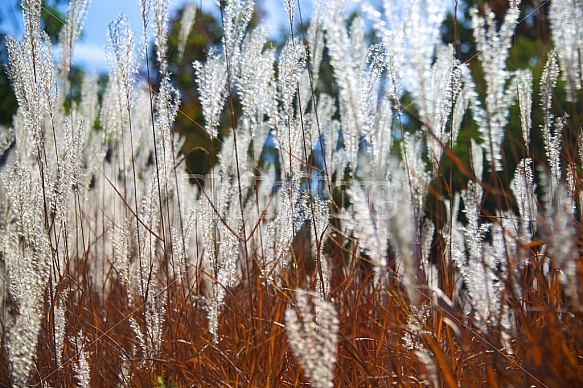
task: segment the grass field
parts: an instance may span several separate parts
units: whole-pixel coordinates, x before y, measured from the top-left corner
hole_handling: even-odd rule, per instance
[[[253,0],[221,1],[222,44],[206,48],[205,61],[193,63],[203,121],[192,123],[205,131],[207,143],[199,146],[211,171],[205,174],[192,174],[183,137],[173,127],[181,113],[181,95],[171,73],[167,0],[140,0],[145,32],[155,37],[154,51],[131,31],[125,16],[112,21],[108,33],[108,81],[104,91],[89,72],[79,85],[71,81],[71,52],[81,32],[88,1],[72,0],[60,37],[58,57],[41,26],[41,1],[22,1],[25,33],[21,40],[5,39],[10,59],[6,67],[20,106],[11,126],[0,130],[0,279],[1,327],[0,382],[6,386],[236,387],[485,386],[583,386],[583,326],[582,291],[583,139],[581,129],[582,37],[578,23],[583,13],[580,2],[558,0],[527,7],[514,0],[503,13],[496,14],[481,2],[462,22],[472,30],[476,54],[462,62],[458,45],[441,43],[449,1],[384,2],[382,10],[363,3],[361,14],[346,16],[341,2],[322,0],[309,23],[294,0],[283,1],[292,25],[304,25],[277,50],[253,19]],[[549,30],[537,40],[537,60],[528,68],[517,67],[518,31],[532,19]],[[182,11],[178,49],[182,58],[199,14],[193,2]],[[453,17],[454,38],[458,39],[458,15]]]

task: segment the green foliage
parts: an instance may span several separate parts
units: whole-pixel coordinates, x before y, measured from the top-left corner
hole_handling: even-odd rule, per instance
[[[165,382],[164,377],[165,376],[157,376],[155,388],[178,388],[178,385],[174,383],[169,383]]]

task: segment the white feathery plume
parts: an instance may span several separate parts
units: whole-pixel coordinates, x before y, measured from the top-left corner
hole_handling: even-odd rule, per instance
[[[418,280],[418,245],[420,241],[420,229],[419,225],[423,207],[422,203],[425,196],[421,193],[427,190],[427,186],[423,186],[423,178],[426,174],[420,160],[414,162],[416,166],[411,165],[413,155],[408,155],[410,170],[399,168],[392,170],[391,191],[397,208],[389,221],[390,232],[389,239],[399,258],[398,271],[402,278],[410,303],[415,306],[419,300],[419,292],[417,288]],[[411,151],[415,146],[406,145],[404,149],[404,153]]]
[[[387,49],[387,69],[388,73],[389,89],[388,93],[395,106],[399,107],[399,104],[402,92],[401,80],[402,76],[402,69],[405,59],[405,52],[407,44],[406,37],[409,18],[411,14],[407,10],[410,4],[389,2],[383,2],[383,11],[381,12],[374,8],[367,2],[362,2],[362,8],[363,12],[372,22],[375,33],[381,40],[384,45]]]
[[[237,88],[237,92],[240,98],[243,111],[243,115],[251,121],[250,126],[253,136],[257,134],[257,130],[256,125],[263,122],[264,115],[272,115],[273,110],[277,109],[272,106],[276,100],[276,88],[274,62],[275,62],[275,49],[263,49],[267,41],[267,30],[260,27],[249,33],[243,43],[238,68],[238,73],[236,82]]]
[[[227,74],[225,61],[223,56],[218,54],[215,50],[210,50],[204,65],[196,60],[193,64],[197,79],[199,95],[199,99],[202,106],[205,123],[205,129],[212,140],[218,136],[217,128],[220,121],[220,116],[227,93]]]
[[[223,52],[228,63],[227,69],[231,74],[231,81],[234,81],[233,77],[236,66],[239,60],[240,49],[240,45],[243,39],[248,25],[251,20],[253,13],[255,4],[253,0],[227,0],[222,9],[223,33]]]
[[[471,139],[471,144],[470,148],[471,156],[471,167],[478,182],[482,181],[483,169],[483,156],[484,154],[482,149],[474,139]]]
[[[424,93],[431,93],[429,83],[431,82],[432,64],[434,56],[438,57],[436,64],[440,61],[440,57],[439,48],[436,52],[436,45],[439,40],[439,30],[442,22],[446,14],[447,6],[447,1],[443,0],[414,0],[407,4],[400,7],[406,7],[404,15],[405,20],[404,22],[407,45],[405,47],[404,61],[405,65],[403,77],[412,77],[411,84],[407,86],[415,94],[422,98]],[[424,102],[420,102],[421,107],[425,105]],[[451,63],[452,57],[447,62]],[[450,67],[449,63],[444,68]],[[451,49],[447,49],[450,53],[451,57]],[[438,96],[429,97],[430,99]]]
[[[96,73],[87,73],[83,79],[81,89],[81,95],[80,112],[86,121],[89,129],[92,129],[99,112],[99,91],[98,78]]]
[[[475,89],[473,81],[471,78],[469,68],[467,64],[458,64],[457,67],[460,77],[459,81],[461,86],[457,85],[454,90],[459,89],[459,92],[455,101],[451,122],[451,130],[450,134],[452,141],[450,145],[452,149],[456,146],[459,132],[462,125],[463,118],[472,98],[476,98]],[[470,81],[468,85],[467,81]]]
[[[531,242],[532,236],[536,229],[536,224],[537,204],[535,194],[534,178],[532,168],[532,159],[528,158],[521,161],[517,167],[515,173],[514,178],[511,183],[511,189],[515,197],[520,217],[519,228],[519,236],[521,244],[526,245]]]
[[[287,308],[285,314],[285,324],[288,341],[293,353],[298,359],[304,370],[305,375],[310,379],[312,386],[320,388],[333,388],[334,373],[333,372],[336,359],[336,351],[339,322],[334,305],[314,295],[310,295],[313,301],[313,308],[308,299],[309,294],[301,290],[295,290],[295,307]]]
[[[566,286],[567,293],[578,303],[577,296],[578,285],[577,274],[577,261],[579,258],[579,254],[576,240],[578,235],[573,214],[574,203],[573,199],[569,194],[567,188],[561,183],[558,187],[554,188],[547,186],[545,190],[553,190],[554,194],[551,201],[547,201],[545,205],[547,223],[546,226],[546,234],[548,237],[548,248],[547,255],[551,258],[554,268],[563,270],[564,275],[562,281]]]
[[[385,95],[383,99],[378,102],[375,112],[374,122],[371,129],[366,138],[370,144],[370,163],[373,167],[373,180],[383,181],[387,179],[390,171],[385,167],[389,165],[389,161],[393,145],[393,122],[394,118],[390,96]]]
[[[86,347],[88,342],[82,330],[81,330],[72,338],[71,342],[75,345],[74,348],[76,352],[77,356],[77,362],[73,363],[73,367],[74,375],[77,381],[77,386],[80,388],[87,388],[91,386],[91,372],[87,354]]]
[[[66,321],[66,315],[67,302],[69,294],[69,290],[64,290],[59,294],[57,305],[54,311],[54,338],[56,354],[56,362],[58,368],[62,368],[62,364],[64,345],[66,333],[65,329]]]
[[[364,23],[362,18],[356,17],[350,28],[350,37],[343,26],[346,22],[345,17],[342,13],[342,2],[328,1],[323,4],[320,15],[326,34],[327,47],[334,72],[334,77],[339,89],[339,104],[343,137],[345,146],[345,151],[348,158],[347,163],[350,167],[352,175],[356,170],[358,147],[363,125],[361,114],[361,89],[360,84],[363,66],[366,59],[366,47],[364,43],[363,29]],[[350,47],[350,53],[346,53],[346,47]]]
[[[288,16],[290,28],[293,29],[294,23],[295,10],[296,6],[297,0],[283,0],[284,6],[284,8]]]
[[[131,105],[131,98],[133,85],[135,76],[138,70],[138,65],[134,50],[135,39],[135,35],[132,31],[127,16],[122,15],[109,25],[108,34],[108,43],[106,51],[106,57],[109,70],[111,76],[114,84],[116,84],[118,93],[125,97],[125,103],[124,108],[128,109]]]
[[[382,208],[375,208],[375,202],[384,203],[391,194],[389,186],[381,187],[373,187],[363,188],[354,181],[347,190],[347,194],[351,197],[351,205],[348,210],[343,210],[340,218],[342,225],[342,229],[351,232],[354,238],[358,240],[360,249],[368,256],[372,264],[375,275],[375,281],[384,283],[386,276],[387,255],[389,236],[390,235],[388,217],[394,216],[394,214],[385,214]]]
[[[168,47],[167,43],[168,37],[169,7],[170,0],[151,0],[151,5],[154,16],[154,25],[155,45],[157,49],[157,58],[160,65],[160,73],[163,77],[167,75],[167,65]]]
[[[481,224],[479,220],[479,212],[483,191],[481,186],[469,180],[467,189],[462,192],[462,197],[465,207],[464,211],[467,221],[467,225],[462,228],[465,238],[465,243],[468,250],[467,260],[463,259],[456,262],[458,268],[466,286],[470,304],[476,314],[477,325],[482,330],[487,331],[487,322],[491,317],[493,302],[496,296],[493,292],[494,288],[493,284],[495,280],[491,263],[491,256],[484,253],[484,239],[490,225],[485,223]]]
[[[310,92],[310,98],[311,100],[312,84],[315,90],[318,85],[320,68],[323,56],[324,48],[324,30],[321,22],[321,18],[318,13],[320,13],[319,5],[317,5],[308,29],[308,42],[309,60],[312,80],[311,85],[308,81],[307,85],[308,87],[306,91]],[[301,101],[304,101],[303,96]]]
[[[491,10],[487,9],[485,17],[480,16],[476,8],[472,10],[472,27],[483,70],[486,87],[485,109],[477,101],[472,101],[471,106],[483,140],[482,146],[486,149],[486,156],[492,171],[502,171],[503,167],[501,152],[501,147],[504,137],[504,131],[508,120],[509,108],[516,92],[516,87],[510,87],[505,90],[505,86],[511,75],[506,69],[506,61],[519,14],[518,6],[521,1],[512,1],[498,32],[495,23],[495,15]]]
[[[298,83],[305,68],[306,53],[304,47],[297,38],[287,42],[281,52],[278,67],[278,71],[279,95],[282,106],[281,116],[276,129],[276,145],[280,152],[280,161],[283,165],[283,173],[292,176],[300,171],[301,160],[306,160],[309,155],[303,155],[302,134],[301,121],[297,119],[294,110],[293,101],[298,89]]]
[[[318,103],[317,107],[318,113],[318,119],[322,133],[322,137],[319,141],[324,144],[324,158],[326,159],[327,171],[329,180],[331,181],[335,171],[335,166],[333,162],[335,153],[338,146],[338,139],[340,135],[339,123],[333,118],[336,113],[336,107],[334,103],[334,99],[327,94],[322,93],[318,97]]]
[[[90,2],[89,0],[72,0],[69,5],[66,22],[61,29],[59,33],[59,42],[62,52],[60,62],[61,80],[66,83],[68,79],[68,74],[70,70],[74,45],[81,33],[81,28],[87,13],[87,9]]]
[[[551,172],[550,181],[551,186],[548,192],[552,197],[558,186],[561,176],[560,160],[561,146],[561,137],[564,126],[564,118],[559,118],[555,120],[552,111],[552,99],[558,76],[559,70],[556,51],[552,51],[549,55],[541,76],[540,88],[541,104],[543,119],[542,131],[546,157]],[[554,120],[554,132],[552,130]]]
[[[473,181],[469,181],[467,189],[462,191],[462,197],[465,207],[464,211],[467,221],[467,225],[463,229],[466,244],[468,251],[469,260],[480,263],[483,257],[483,246],[486,232],[488,229],[488,225],[481,225],[480,220],[480,210],[483,193],[483,188],[478,184]]]
[[[1,177],[11,217],[15,221],[5,225],[1,238],[3,257],[5,261],[6,281],[8,291],[16,306],[16,313],[7,326],[6,347],[11,366],[12,383],[16,386],[28,386],[30,374],[34,368],[37,343],[43,314],[43,300],[51,275],[52,248],[44,226],[44,207],[40,179],[32,174],[33,169],[24,168],[14,164]]]
[[[459,209],[461,196],[460,193],[455,193],[453,200],[445,200],[444,203],[446,211],[446,219],[447,221],[440,232],[444,240],[445,252],[445,259],[448,267],[464,262],[466,257],[466,252],[465,241],[463,231],[463,226],[459,223],[458,218]],[[463,307],[463,300],[460,294],[461,288],[461,282],[455,281],[458,286],[454,289],[454,293],[452,299],[461,302]],[[459,279],[460,275],[458,272],[457,276]]]
[[[434,238],[435,230],[435,224],[430,219],[426,219],[423,224],[421,238],[421,265],[424,270],[426,279],[426,283],[429,289],[438,289],[438,283],[437,268],[429,261],[430,257],[432,243]]]
[[[531,115],[532,103],[532,88],[533,76],[531,71],[527,70],[521,70],[517,72],[517,93],[520,111],[521,127],[524,142],[526,147],[528,148],[530,143]]]
[[[386,54],[385,49],[382,44],[377,44],[370,47],[366,55],[366,59],[361,72],[361,84],[359,108],[362,119],[362,126],[361,133],[366,136],[374,130],[375,118],[378,111],[379,101],[377,101],[378,88],[380,87],[379,82],[386,65]]]
[[[324,254],[324,244],[326,240],[329,224],[330,210],[330,200],[322,200],[315,196],[312,206],[314,210],[312,214],[312,219],[310,223],[311,241],[311,249],[312,257],[316,262],[316,277],[317,289],[323,299],[328,300],[330,292],[330,268],[328,264],[328,259]],[[321,278],[319,271],[321,269]]]
[[[209,330],[213,344],[218,345],[220,341],[219,332],[218,334],[220,315],[224,306],[224,300],[227,288],[234,286],[237,281],[236,272],[240,250],[239,238],[232,233],[222,222],[218,227],[220,236],[219,249],[216,266],[216,280],[213,284],[212,291],[212,295],[207,306],[207,315],[209,323]],[[235,231],[239,232],[241,229],[235,226]]]
[[[32,35],[29,30],[22,40],[18,42],[8,35],[5,42],[8,53],[9,64],[6,69],[19,105],[20,111],[24,119],[27,134],[25,138],[31,150],[26,153],[36,157],[45,149],[45,118],[48,113],[54,120],[56,115],[56,102],[58,90],[55,80],[55,69],[53,65],[53,59],[50,40],[46,33]],[[28,12],[23,2],[23,15],[36,12]],[[27,22],[25,17],[25,27]],[[20,143],[25,144],[24,140]]]
[[[457,130],[450,134],[447,130],[447,122],[461,89],[461,70],[459,66],[459,62],[453,57],[453,49],[450,47],[442,47],[437,52],[437,59],[431,70],[430,93],[426,93],[427,99],[431,99],[428,103],[429,112],[426,112],[425,122],[431,130],[432,134],[427,133],[426,137],[428,145],[430,149],[431,161],[433,165],[433,175],[437,174],[439,165],[443,151],[443,147],[451,141],[453,146],[457,139]]]
[[[277,202],[275,218],[269,222],[265,236],[267,242],[265,245],[265,255],[262,259],[262,274],[265,279],[271,281],[278,281],[281,270],[287,267],[289,255],[294,237],[306,218],[307,208],[301,197],[299,181],[297,177],[292,177],[292,179],[283,183],[276,198]]]
[[[306,52],[304,47],[298,39],[288,40],[281,52],[278,67],[278,74],[279,90],[283,108],[283,112],[287,120],[291,120],[293,116],[292,112],[293,106],[293,100],[296,93],[301,75],[306,65]]]
[[[414,211],[418,222],[422,217],[424,209],[426,196],[431,179],[431,173],[426,171],[426,165],[422,158],[424,144],[421,133],[417,132],[416,134],[406,133],[404,134],[401,146],[403,161],[402,160],[403,169],[407,175],[408,185],[413,196],[412,200],[415,206]]]
[[[577,92],[582,86],[581,79],[583,71],[583,60],[582,56],[583,48],[583,40],[580,39],[583,34],[583,26],[578,21],[583,20],[583,7],[579,1],[565,0],[555,0],[551,2],[549,9],[549,17],[552,34],[551,34],[554,46],[558,53],[563,73],[563,78],[566,82],[565,87],[567,94],[567,102],[575,102],[577,99]]]
[[[185,47],[189,36],[193,28],[195,20],[196,12],[196,6],[194,0],[190,0],[184,8],[180,22],[179,38],[178,51],[178,56],[179,60],[182,60],[184,53]]]
[[[498,214],[499,223],[493,224],[491,232],[492,236],[492,244],[485,244],[485,251],[484,266],[487,267],[488,276],[491,280],[486,282],[487,285],[489,309],[490,314],[488,323],[492,326],[499,325],[501,330],[500,335],[504,349],[507,354],[512,354],[513,350],[511,344],[512,334],[515,328],[512,311],[505,300],[506,288],[510,274],[508,269],[512,261],[514,261],[517,255],[517,239],[518,229],[517,220],[513,213],[508,213]],[[519,286],[516,282],[512,282],[518,295],[521,295]],[[514,274],[518,276],[517,266],[511,265],[515,269]]]

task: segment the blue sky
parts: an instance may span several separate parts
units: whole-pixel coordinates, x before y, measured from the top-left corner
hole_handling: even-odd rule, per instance
[[[104,49],[107,43],[106,34],[108,25],[121,14],[127,15],[137,36],[141,34],[141,22],[139,0],[92,0],[89,6],[88,13],[84,26],[83,37],[75,46],[74,62],[85,66],[88,70],[95,69],[101,71],[106,69]],[[271,36],[276,36],[287,20],[287,16],[284,10],[282,0],[256,0],[266,13],[265,24],[268,28]],[[0,14],[2,18],[2,27],[13,35],[18,36],[22,34],[22,25],[19,4],[20,0],[0,0]],[[217,13],[218,8],[214,0],[195,0],[197,5],[202,7],[205,11]],[[177,9],[182,7],[189,0],[171,0],[171,15],[174,15]],[[306,2],[311,4],[312,0],[302,2],[302,8]]]

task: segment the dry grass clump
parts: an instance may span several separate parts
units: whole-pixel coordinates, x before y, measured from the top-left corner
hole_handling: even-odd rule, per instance
[[[139,43],[123,15],[109,25],[109,81],[100,103],[96,78],[86,76],[79,103],[67,102],[72,48],[80,32],[88,1],[72,0],[61,40],[61,58],[55,63],[49,39],[40,29],[40,0],[22,1],[25,35],[20,41],[8,38],[9,72],[20,106],[12,127],[1,132],[0,152],[6,156],[0,189],[1,324],[0,382],[8,386],[271,386],[583,386],[582,208],[581,71],[577,65],[583,44],[576,22],[583,14],[580,3],[554,0],[548,13],[555,49],[545,53],[539,78],[529,69],[510,69],[507,62],[516,26],[521,23],[520,1],[512,0],[503,18],[484,7],[469,14],[479,56],[464,64],[439,38],[447,1],[422,0],[376,9],[367,2],[349,23],[339,1],[320,1],[305,35],[289,39],[279,53],[268,45],[264,28],[249,28],[255,4],[250,0],[228,0],[220,4],[224,36],[221,46],[209,48],[206,61],[193,63],[209,146],[210,173],[195,177],[184,171],[183,139],[172,129],[182,101],[168,68],[168,1],[141,0],[144,38],[154,30],[158,77],[157,90],[137,79],[142,61],[150,55],[147,43]],[[193,2],[183,12],[178,57],[183,58],[197,13]],[[295,1],[283,1],[292,27],[301,11]],[[370,27],[379,42],[370,46],[364,32]],[[323,82],[333,83],[333,94],[324,93]],[[479,59],[481,74],[469,66]],[[320,70],[331,65],[332,77]]]

